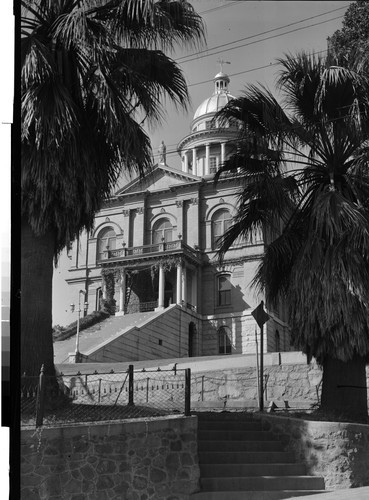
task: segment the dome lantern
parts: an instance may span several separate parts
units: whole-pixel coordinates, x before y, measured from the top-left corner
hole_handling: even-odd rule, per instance
[[[222,72],[219,72],[214,78],[215,88],[213,93],[218,94],[222,92],[228,93],[228,85],[230,81],[229,76]]]

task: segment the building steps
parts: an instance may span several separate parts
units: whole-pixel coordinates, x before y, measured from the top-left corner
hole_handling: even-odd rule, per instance
[[[253,418],[252,414],[244,412],[198,412],[198,449],[200,469],[200,479],[201,491],[190,496],[190,500],[277,500],[324,492],[324,478],[306,475],[306,468],[304,464],[296,463],[293,453],[284,450],[281,442],[276,439],[272,432],[263,429],[261,420]]]
[[[150,311],[148,312],[135,313],[123,316],[111,316],[100,322],[81,331],[79,335],[79,349],[82,354],[92,350],[100,345],[102,341],[116,338],[118,335],[122,335],[134,327],[140,326],[158,316],[158,312]],[[75,352],[76,334],[71,337],[64,340],[54,342],[54,360],[55,364],[62,364],[68,362],[69,354]]]
[[[327,490],[281,490],[277,491],[252,491],[212,492],[201,492],[190,495],[190,500],[279,500],[300,497],[305,497],[309,495],[315,495],[321,493],[327,493]]]

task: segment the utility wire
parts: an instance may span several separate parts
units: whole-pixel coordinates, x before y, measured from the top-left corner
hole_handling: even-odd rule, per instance
[[[213,56],[222,53],[253,45],[261,42],[269,40],[302,30],[308,28],[323,24],[334,20],[342,18],[344,16],[337,16],[332,18],[305,26],[301,27],[278,34],[263,38],[263,39],[253,41],[248,43],[222,50],[217,51],[210,54],[206,54],[197,56],[192,58],[185,61],[181,61],[181,64],[187,63],[196,60],[206,57]]]
[[[340,116],[338,117],[325,120],[318,120],[313,123],[315,125],[320,124],[320,123],[325,125],[331,123],[335,122],[342,119],[351,117],[353,115],[347,114],[346,115]],[[285,130],[292,130],[301,128],[302,126],[301,124],[297,124],[293,126],[292,126]],[[166,154],[169,155],[178,154],[178,150],[173,150],[171,151],[167,151]],[[227,144],[228,143],[232,143],[237,142],[237,138],[235,138],[227,141],[223,141]],[[360,111],[356,114],[362,115],[366,114],[365,113],[365,112]],[[342,109],[350,106],[344,106],[337,109]]]
[[[227,75],[231,77],[240,75],[263,69],[269,68],[280,64],[279,62],[274,62],[276,63],[270,63],[267,65],[262,66],[253,68],[243,71]],[[213,81],[213,79],[209,79],[209,80],[188,84],[188,88],[189,87],[195,86],[211,82]],[[311,55],[316,55],[327,52],[327,49],[325,49],[320,51],[312,53]]]
[[[222,9],[226,8],[231,7],[237,4],[240,5],[239,1],[235,1],[231,2],[227,2],[227,4],[212,8],[204,11],[198,12],[196,13],[200,15],[209,13]]]
[[[298,21],[281,26],[273,29],[258,33],[253,35],[220,45],[208,48],[198,52],[177,58],[176,60],[177,62],[194,56],[198,56],[200,54],[220,48],[224,47],[243,41],[258,37],[259,36],[274,32],[294,25],[329,14],[346,8],[345,6],[340,8],[334,9],[317,15],[302,19]],[[187,62],[186,60],[182,62]]]

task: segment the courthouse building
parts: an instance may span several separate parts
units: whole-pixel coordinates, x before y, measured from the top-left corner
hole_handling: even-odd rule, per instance
[[[148,359],[191,356],[228,355],[236,353],[255,353],[255,339],[256,323],[251,313],[264,297],[249,285],[256,272],[265,244],[262,232],[251,242],[241,238],[226,254],[223,261],[219,263],[217,252],[220,237],[229,226],[236,211],[239,180],[225,176],[214,184],[214,174],[230,153],[230,143],[237,135],[237,124],[230,124],[221,128],[211,119],[232,97],[228,90],[230,78],[221,71],[215,76],[213,94],[198,106],[190,126],[190,133],[180,141],[177,148],[181,159],[181,170],[171,167],[165,153],[165,145],[161,145],[159,161],[144,179],[134,179],[116,192],[96,215],[94,230],[79,245],[75,244],[69,254],[70,264],[67,281],[74,296],[80,289],[87,290],[88,311],[99,309],[102,299],[115,302],[115,315],[116,333],[104,342],[104,328],[102,323],[96,349],[90,347],[85,359],[98,361]],[[265,351],[289,350],[289,334],[283,319],[283,311],[267,310],[271,317],[265,327]]]

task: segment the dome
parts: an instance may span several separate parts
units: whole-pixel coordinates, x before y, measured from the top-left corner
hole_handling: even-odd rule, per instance
[[[214,113],[214,114],[224,107],[230,100],[234,99],[234,96],[231,95],[228,90],[228,85],[230,81],[229,76],[222,72],[219,72],[214,78],[215,87],[213,95],[203,101],[198,107],[194,115],[193,120],[196,120],[203,115]]]
[[[201,116],[210,113],[216,113],[226,105],[230,100],[235,99],[232,95],[227,92],[220,93],[214,94],[210,97],[203,101],[197,109],[194,115],[194,121]]]

